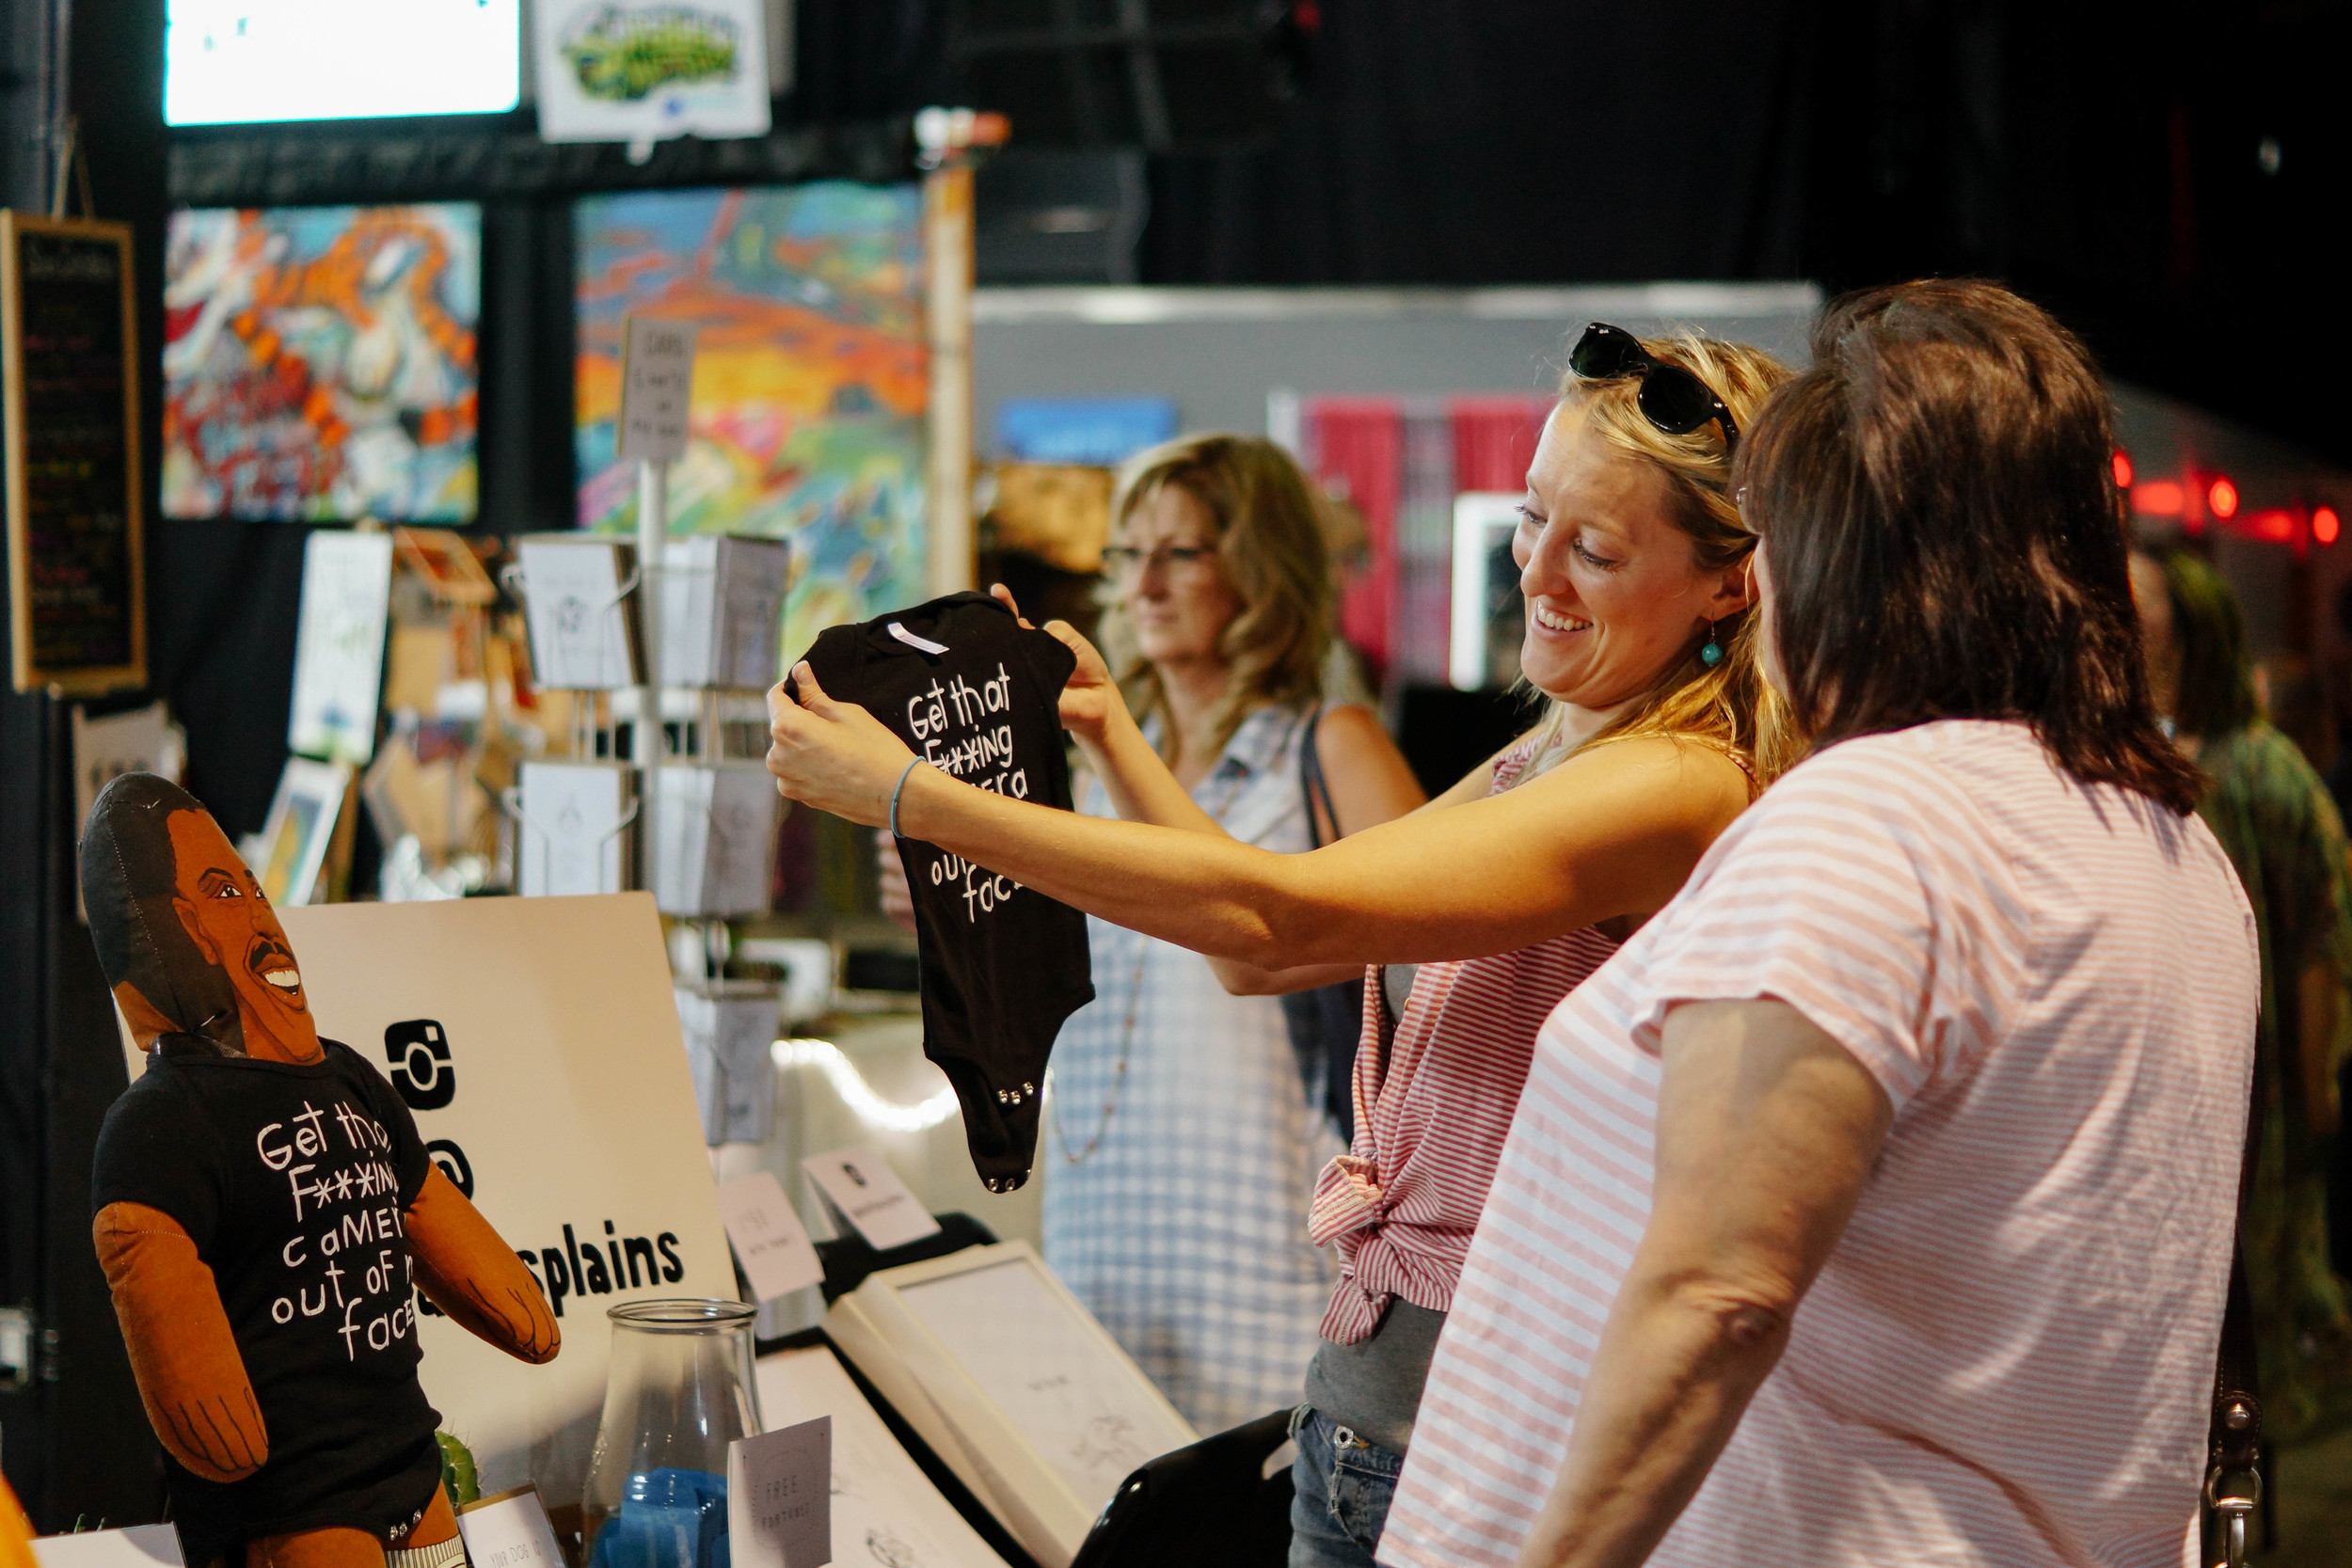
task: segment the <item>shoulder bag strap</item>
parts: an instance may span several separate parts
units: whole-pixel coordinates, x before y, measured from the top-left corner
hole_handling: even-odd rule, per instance
[[[2240,1568],[2247,1562],[2247,1517],[2263,1500],[2260,1408],[2257,1349],[2245,1259],[2244,1228],[2264,1129],[2262,1085],[2257,1072],[2249,1101],[2228,1291],[2218,1350],[2209,1433],[2209,1461],[2202,1501],[2215,1516],[2222,1568]]]
[[[1300,745],[1299,770],[1311,847],[1318,849],[1341,836],[1335,809],[1319,756],[1318,740],[1321,711],[1319,707],[1308,717]],[[1325,827],[1327,822],[1329,831],[1327,837]]]

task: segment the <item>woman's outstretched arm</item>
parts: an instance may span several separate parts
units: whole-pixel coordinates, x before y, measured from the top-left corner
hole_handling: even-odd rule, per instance
[[[1649,913],[1672,896],[1706,847],[1747,802],[1745,777],[1718,752],[1668,740],[1634,740],[1602,747],[1506,794],[1384,823],[1307,855],[1274,854],[1214,834],[1080,816],[966,786],[928,766],[907,775],[898,811],[901,831],[1109,921],[1204,953],[1276,970],[1311,964],[1432,961],[1508,951],[1617,915]],[[804,663],[794,672],[802,701],[772,689],[770,768],[789,798],[871,826],[887,821],[892,793],[914,753],[861,707],[831,699]]]

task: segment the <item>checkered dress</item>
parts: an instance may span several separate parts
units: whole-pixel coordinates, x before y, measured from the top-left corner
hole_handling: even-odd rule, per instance
[[[1343,1146],[1308,1102],[1279,1001],[1229,995],[1198,954],[1089,918],[1095,1001],[1067,1020],[1054,1051],[1043,1176],[1043,1236],[1046,1260],[1201,1433],[1211,1433],[1297,1402],[1334,1276],[1334,1259],[1310,1243],[1304,1222],[1316,1173]],[[1266,707],[1247,718],[1194,798],[1238,840],[1290,853],[1311,847],[1298,767],[1304,710]],[[1080,804],[1090,815],[1112,815],[1098,784]]]

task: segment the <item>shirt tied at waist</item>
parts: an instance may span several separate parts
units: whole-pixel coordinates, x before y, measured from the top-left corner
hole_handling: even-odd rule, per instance
[[[1470,1238],[1469,1231],[1399,1221],[1390,1191],[1378,1181],[1375,1162],[1357,1155],[1342,1155],[1329,1163],[1319,1177],[1310,1208],[1309,1234],[1317,1246],[1336,1245],[1341,1260],[1341,1275],[1319,1331],[1324,1339],[1340,1344],[1360,1343],[1377,1329],[1393,1294],[1434,1311],[1447,1311]]]

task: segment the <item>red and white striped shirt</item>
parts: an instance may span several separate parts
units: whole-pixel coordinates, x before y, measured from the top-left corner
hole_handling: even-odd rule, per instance
[[[1511,1563],[1557,1476],[1598,1334],[1648,1219],[1661,1017],[1680,1000],[1785,999],[1843,1044],[1889,1094],[1896,1118],[1846,1232],[1797,1313],[1787,1350],[1694,1498],[1650,1560],[1664,1568],[2189,1563],[2227,1271],[2259,985],[2254,922],[2228,863],[2207,829],[2130,793],[2065,777],[2023,725],[1948,721],[1845,742],[1791,771],[1716,843],[1679,895],[1549,1020],[1430,1376],[1378,1560],[1410,1565]]]
[[[1616,950],[1617,942],[1590,927],[1503,955],[1421,966],[1385,1061],[1381,1046],[1378,972],[1371,972],[1355,1075],[1355,1148],[1323,1172],[1311,1209],[1310,1232],[1318,1244],[1337,1244],[1343,1268],[1319,1332],[1329,1341],[1354,1344],[1372,1334],[1392,1293],[1430,1310],[1447,1310],[1524,1083],[1538,1027],[1555,1006]],[[1508,788],[1533,757],[1533,746],[1521,746],[1497,759],[1490,794]]]

